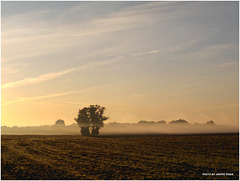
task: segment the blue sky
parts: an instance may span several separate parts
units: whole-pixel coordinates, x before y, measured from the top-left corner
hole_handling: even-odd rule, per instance
[[[136,122],[140,120],[169,120],[181,118],[186,119],[190,122],[204,122],[212,120],[220,124],[238,125],[238,58],[239,42],[238,33],[239,29],[238,20],[238,2],[2,2],[2,125],[33,125],[52,124],[59,118],[64,119],[67,124],[71,124],[79,109],[90,104],[99,104],[107,107],[107,112],[111,119],[108,121],[125,122]]]

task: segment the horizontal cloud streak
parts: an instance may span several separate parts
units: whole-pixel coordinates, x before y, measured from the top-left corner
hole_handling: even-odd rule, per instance
[[[70,91],[68,92],[58,93],[54,94],[50,94],[42,96],[28,97],[19,97],[15,100],[7,102],[7,103],[1,105],[6,105],[19,102],[25,101],[40,100],[50,98],[62,96],[70,94],[75,92],[77,91]]]
[[[67,48],[67,44],[76,45],[75,39],[92,36],[98,36],[106,34],[134,29],[151,25],[159,21],[174,18],[178,18],[187,14],[182,11],[178,10],[174,13],[168,12],[166,17],[164,11],[158,16],[154,16],[163,8],[167,8],[166,5],[171,5],[176,3],[154,3],[145,3],[141,5],[123,9],[119,12],[114,13],[100,17],[94,18],[86,22],[78,21],[78,23],[72,23],[72,21],[66,21],[66,23],[62,23],[62,21],[58,21],[51,19],[56,16],[53,11],[42,10],[37,12],[28,12],[8,17],[8,21],[4,21],[2,27],[2,41],[4,45],[3,52],[4,62],[35,57],[40,55],[47,54],[47,55],[53,51],[63,51]],[[68,18],[69,13],[79,8],[81,11],[82,5],[80,4],[64,11],[61,14],[62,18]],[[18,53],[11,54],[11,51],[9,47],[16,47],[14,51]],[[31,46],[32,42],[38,42],[38,46]],[[37,24],[35,22],[40,20],[38,19],[45,19]],[[46,46],[46,41],[50,42]],[[68,43],[62,43],[63,40]],[[79,16],[77,13],[75,16]],[[175,15],[177,12],[178,16]]]
[[[86,89],[70,91],[58,93],[44,95],[40,96],[26,97],[16,97],[16,99],[15,100],[9,101],[6,103],[2,104],[2,106],[15,103],[25,101],[31,101],[42,100],[56,97],[65,96],[71,94],[78,93],[84,91],[88,91],[92,89],[94,89],[94,87],[89,87],[91,88],[86,88]],[[65,101],[53,101],[57,103],[72,104],[87,104],[82,102]]]
[[[26,78],[22,80],[18,81],[12,82],[7,83],[1,86],[2,89],[9,88],[17,87],[26,85],[30,85],[35,84],[49,80],[51,80],[61,76],[68,73],[72,72],[77,69],[76,68],[70,69],[58,72],[49,73],[45,74],[32,78]]]
[[[78,67],[65,70],[64,71],[47,73],[36,77],[30,78],[26,78],[22,80],[18,81],[10,82],[2,85],[1,87],[2,89],[11,88],[22,86],[35,84],[43,82],[57,78],[75,71],[78,70],[82,70],[90,68],[92,68],[109,64],[117,62],[123,59],[126,56],[118,56],[114,58],[109,60],[99,62],[95,62],[83,65]],[[159,52],[159,50],[150,50],[152,51],[144,52],[140,52],[131,54],[128,56],[139,56],[143,55],[154,54]]]
[[[230,62],[228,63],[224,63],[219,65],[219,67],[223,67],[232,66],[234,65],[235,67],[238,63],[239,65],[239,62]]]

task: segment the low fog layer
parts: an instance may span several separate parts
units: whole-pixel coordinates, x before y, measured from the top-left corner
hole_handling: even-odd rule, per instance
[[[150,124],[152,123],[144,124],[139,124],[117,123],[110,123],[105,125],[100,130],[100,135],[107,135],[142,134],[189,134],[212,133],[238,133],[239,130],[238,127],[218,125],[202,125],[180,124]],[[77,124],[73,124],[68,126],[60,125],[47,126],[25,127],[11,127],[1,126],[1,134],[16,135],[22,134],[37,135],[80,135],[80,129]]]

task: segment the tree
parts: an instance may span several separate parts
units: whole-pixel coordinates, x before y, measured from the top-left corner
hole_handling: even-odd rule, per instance
[[[142,120],[137,123],[139,124],[144,124],[155,123],[155,121],[148,121]]]
[[[81,134],[84,135],[98,135],[99,133],[99,129],[104,126],[103,120],[104,121],[108,119],[108,117],[104,116],[104,111],[107,109],[104,107],[99,106],[101,105],[91,105],[88,107],[84,107],[83,109],[79,109],[78,117],[74,119],[77,123],[81,129]]]
[[[157,121],[156,123],[161,124],[166,124],[166,121],[162,120],[161,121]]]
[[[217,125],[214,123],[215,122],[211,120],[211,121],[206,122],[206,125]]]
[[[189,124],[186,120],[182,119],[177,119],[179,120],[174,120],[168,123],[171,124]]]
[[[65,126],[64,120],[58,119],[55,123],[55,125]]]

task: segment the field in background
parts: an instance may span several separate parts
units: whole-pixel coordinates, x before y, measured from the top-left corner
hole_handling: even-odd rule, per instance
[[[238,134],[224,134],[220,135],[163,135],[159,136],[155,135],[133,136],[103,136],[98,137],[64,136],[14,135],[2,135],[1,149],[2,153],[1,174],[1,179],[45,179],[49,180],[54,179],[93,179],[97,180],[104,179],[131,179],[136,179],[138,180],[147,179],[238,179],[239,177],[239,147]],[[233,175],[204,176],[203,173],[232,173]]]

